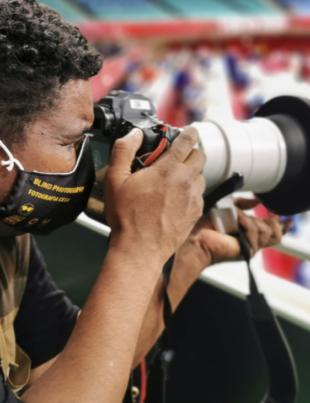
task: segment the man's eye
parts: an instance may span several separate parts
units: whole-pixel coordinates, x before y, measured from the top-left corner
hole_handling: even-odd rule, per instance
[[[73,148],[77,149],[80,145],[83,139],[81,139],[79,140],[74,142],[66,145],[68,148]]]

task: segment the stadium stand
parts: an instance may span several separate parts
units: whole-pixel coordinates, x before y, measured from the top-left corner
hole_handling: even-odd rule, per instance
[[[87,18],[104,21],[164,21],[175,18],[203,19],[207,19],[227,17],[236,17],[244,15],[253,15],[260,16],[273,15],[279,12],[280,9],[269,3],[259,0],[190,0],[148,0],[72,0],[68,1],[56,0],[43,0],[42,2],[57,10],[65,19],[71,22],[83,22]],[[298,0],[306,5],[307,0]],[[288,0],[278,0],[282,2],[291,2]]]

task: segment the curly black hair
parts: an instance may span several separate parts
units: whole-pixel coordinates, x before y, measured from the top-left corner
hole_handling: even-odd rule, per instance
[[[5,140],[6,144],[20,143],[26,126],[53,105],[59,89],[71,79],[81,79],[86,80],[98,73],[102,66],[102,56],[89,46],[87,41],[77,28],[69,24],[55,11],[43,4],[39,4],[34,0],[0,0],[0,139]]]

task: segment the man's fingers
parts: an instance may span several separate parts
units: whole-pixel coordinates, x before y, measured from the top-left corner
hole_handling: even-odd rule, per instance
[[[218,232],[213,230],[206,229],[201,231],[200,236],[201,247],[205,254],[209,255],[210,264],[214,264],[220,262],[234,260],[240,255],[240,246],[239,241],[235,238],[229,235]]]
[[[253,218],[254,221],[258,229],[258,242],[259,248],[263,248],[264,247],[269,246],[269,242],[272,235],[272,229],[261,219],[257,218]]]
[[[247,210],[255,208],[261,202],[256,198],[252,199],[236,198],[234,201],[235,206],[242,210]]]
[[[272,229],[272,235],[270,241],[270,246],[277,244],[281,241],[283,235],[285,235],[290,229],[293,223],[293,219],[288,219],[284,221],[280,221],[277,217],[273,216],[271,216],[266,218],[262,221],[265,221]]]
[[[206,186],[206,182],[203,176],[201,175],[197,175],[195,179],[195,183],[198,191],[198,194],[202,197],[203,194],[205,190]]]
[[[117,140],[116,141],[112,150],[109,166],[118,173],[117,177],[121,183],[131,174],[131,166],[136,154],[136,153],[141,146],[143,139],[143,132],[139,129],[133,129],[129,134],[124,137]]]
[[[198,131],[193,127],[185,127],[178,137],[174,140],[166,153],[169,157],[173,156],[178,162],[184,162],[187,158],[191,152],[198,140]]]
[[[258,250],[259,248],[258,235],[258,229],[253,219],[244,214],[243,212],[239,210],[238,213],[240,225],[244,228],[246,236],[251,246],[251,250],[254,255]]]
[[[292,224],[292,220],[287,220],[281,223],[278,218],[274,216],[270,216],[266,218],[262,219],[253,217],[249,217],[240,210],[238,210],[239,221],[241,225],[245,230],[247,238],[250,243],[252,251],[255,253],[261,248],[268,247],[278,244],[281,240],[283,235],[287,233],[290,228]]]
[[[269,225],[272,231],[271,238],[270,236],[269,245],[267,246],[272,246],[277,244],[281,241],[283,233],[282,230],[282,226],[278,218],[274,217],[275,216],[271,216],[264,219],[262,220],[268,225]]]
[[[193,230],[193,234],[195,234],[204,229],[214,230],[211,220],[209,215],[202,215],[195,225],[194,229]]]
[[[293,220],[292,219],[288,219],[284,221],[282,221],[282,232],[284,236],[291,228],[293,224]]]
[[[193,149],[188,157],[185,161],[184,164],[191,168],[191,174],[194,178],[199,174],[201,173],[204,167],[206,161],[206,157],[204,153],[200,150],[196,149]]]

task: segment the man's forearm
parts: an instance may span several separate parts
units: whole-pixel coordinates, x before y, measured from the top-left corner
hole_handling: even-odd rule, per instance
[[[154,345],[164,329],[163,309],[164,303],[164,288],[163,277],[161,276],[157,284],[144,319],[133,363],[133,367],[137,366]],[[174,312],[190,288],[197,279],[200,273],[205,268],[201,266],[200,256],[190,256],[193,254],[183,250],[176,253],[174,263],[171,274],[167,292],[169,297],[173,312]]]
[[[162,332],[164,328],[163,313],[163,280],[162,275],[158,281],[151,300],[148,307],[142,326],[134,357],[133,364],[133,369],[137,366],[150,350],[156,342]]]
[[[68,344],[58,359],[45,373],[25,394],[21,400],[27,403],[58,403],[62,401],[68,403],[96,402],[113,403],[121,402],[126,388],[138,337],[145,314],[152,294],[156,285],[162,262],[154,260],[148,265],[148,270],[144,270],[146,257],[138,253],[123,253],[115,249],[109,251],[103,267],[93,288],[86,302],[85,306]]]

